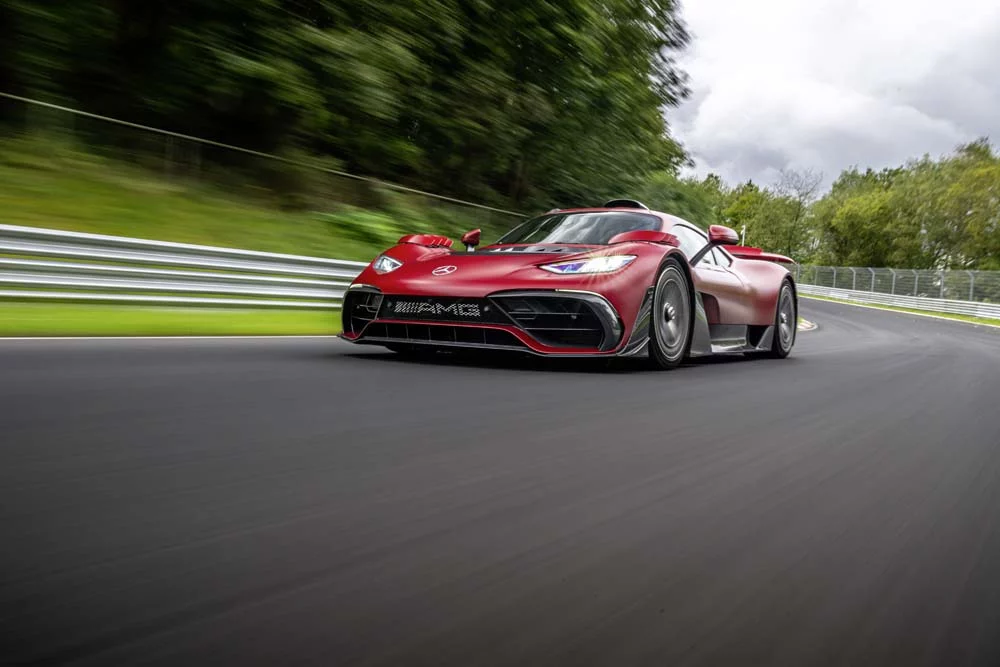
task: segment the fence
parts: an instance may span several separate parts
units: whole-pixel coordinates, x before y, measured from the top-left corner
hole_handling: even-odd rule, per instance
[[[170,304],[204,307],[299,308],[339,308],[344,290],[366,264],[358,262],[71,232],[0,224],[0,299]]]
[[[898,296],[956,300],[974,302],[1000,303],[1000,271],[968,271],[958,270],[942,271],[862,267],[795,266],[797,283],[840,289]]]
[[[796,266],[794,270],[801,293],[838,298],[865,303],[893,306],[920,310],[1000,319],[1000,271],[938,271],[880,268]]]

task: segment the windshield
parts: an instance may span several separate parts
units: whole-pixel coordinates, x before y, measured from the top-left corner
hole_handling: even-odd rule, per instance
[[[554,243],[595,244],[606,244],[611,238],[620,233],[639,230],[659,231],[661,227],[661,220],[654,215],[628,212],[592,212],[588,213],[559,213],[541,216],[528,221],[511,231],[499,240],[497,244]]]

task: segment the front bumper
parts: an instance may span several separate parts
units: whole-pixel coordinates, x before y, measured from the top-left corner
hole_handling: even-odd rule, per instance
[[[434,297],[385,294],[373,286],[355,285],[344,295],[342,339],[361,344],[412,344],[442,347],[514,350],[547,356],[584,356],[616,354],[625,343],[624,326],[619,314],[607,299],[596,293],[571,290],[516,290],[494,292],[483,298]]]

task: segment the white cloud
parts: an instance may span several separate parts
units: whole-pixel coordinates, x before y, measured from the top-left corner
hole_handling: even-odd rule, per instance
[[[945,4],[923,0],[689,0],[682,10],[694,39],[680,63],[691,75],[692,98],[667,116],[675,133],[696,160],[695,174],[716,172],[732,183],[748,179],[768,184],[783,167],[811,168],[825,172],[827,185],[845,168],[854,165],[881,168],[927,153],[938,155],[979,136],[1000,137],[1000,6],[996,0],[953,0]]]

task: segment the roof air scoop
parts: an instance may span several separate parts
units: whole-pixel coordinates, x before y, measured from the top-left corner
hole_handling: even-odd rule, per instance
[[[627,199],[615,199],[604,204],[603,208],[633,208],[645,210],[650,210],[647,206],[635,200]]]

